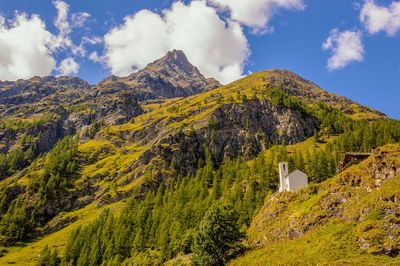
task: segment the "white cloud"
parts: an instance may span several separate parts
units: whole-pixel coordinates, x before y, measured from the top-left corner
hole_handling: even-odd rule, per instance
[[[247,40],[239,23],[231,21],[222,21],[214,8],[207,6],[204,1],[193,1],[187,5],[181,2],[174,3],[171,9],[166,10],[160,15],[147,10],[140,11],[134,15],[125,18],[124,24],[111,30],[104,36],[105,49],[104,62],[111,70],[113,74],[123,76],[144,67],[149,63],[161,57],[168,51],[174,49],[179,49],[184,51],[190,61],[207,77],[213,76],[225,84],[242,76],[243,66],[249,54],[249,50]],[[90,56],[95,60],[100,58],[96,53]]]
[[[97,36],[84,36],[81,41],[84,43],[93,45],[98,44],[103,42],[101,41],[103,41],[101,37]]]
[[[69,36],[69,35],[72,31],[72,29],[68,20],[68,16],[69,8],[68,4],[63,1],[59,0],[57,0],[53,2],[54,5],[57,10],[57,15],[54,22],[55,27],[57,28],[59,32],[55,46],[56,48],[60,47],[62,48],[66,48],[74,46]]]
[[[61,0],[56,0],[52,2],[57,10],[57,15],[54,22],[55,27],[58,29],[59,33],[56,39],[54,44],[54,48],[61,49],[69,49],[74,55],[85,56],[86,54],[86,44],[95,44],[100,42],[98,37],[88,36],[84,36],[82,37],[79,45],[74,44],[70,36],[72,32],[73,28],[78,28],[82,27],[90,16],[90,14],[85,12],[80,12],[69,15],[69,5],[65,2]]]
[[[70,35],[74,26],[71,26],[68,5],[63,1],[57,0],[53,2],[57,12],[54,24],[58,31],[57,35],[53,34],[47,30],[44,21],[37,15],[29,16],[23,13],[17,13],[13,20],[7,20],[0,15],[0,79],[13,80],[24,78],[29,78],[36,75],[41,76],[49,75],[54,70],[66,75],[75,74],[79,71],[79,66],[75,60],[70,57],[65,59],[56,67],[56,61],[53,56],[61,50],[69,52],[75,55],[83,56],[86,54],[85,45],[92,45],[102,42],[101,38],[93,36],[82,37],[79,46],[75,45],[71,40]],[[71,19],[73,24],[82,23],[88,18],[89,14],[85,13],[77,13],[78,15]]]
[[[240,0],[207,0],[211,3],[215,4],[221,8],[230,11],[230,15],[232,19],[252,28],[256,33],[262,33],[263,31],[271,29],[268,25],[273,16],[277,11],[281,9],[294,10],[301,10],[305,8],[303,0],[254,0],[250,1]]]
[[[128,75],[134,70],[144,67],[148,63],[162,56],[168,49],[167,38],[168,40],[166,23],[159,15],[147,10],[143,10],[132,16],[126,17],[123,25],[113,29],[105,35],[104,39],[106,50],[106,64],[110,67],[113,74],[121,75]]]
[[[105,62],[105,58],[101,56],[96,52],[98,51],[96,51],[92,52],[89,56],[89,59],[94,62],[97,63],[103,63]]]
[[[54,40],[54,36],[47,30],[44,23],[39,16],[34,15],[30,17],[25,14],[17,14],[15,18],[9,26],[6,25],[4,18],[0,20],[0,79],[4,80],[14,80],[22,78],[29,78],[36,75],[43,76],[47,75],[52,71],[56,64],[51,54]]]
[[[373,0],[366,1],[361,10],[360,17],[361,22],[362,22],[370,34],[374,34],[382,31],[386,32],[390,36],[395,35],[400,29],[400,2],[392,2],[388,7],[380,6],[376,5]]]
[[[95,45],[101,43],[102,43],[102,39],[100,37],[96,36],[83,36],[79,45],[79,46],[74,45],[71,49],[74,55],[85,56],[87,53],[86,46],[89,45]]]
[[[88,19],[89,19],[91,15],[89,13],[85,12],[79,12],[71,15],[72,26],[75,28],[78,28],[83,27],[87,20]]]
[[[349,31],[339,32],[336,28],[330,32],[330,35],[327,39],[323,44],[323,50],[331,50],[332,54],[328,61],[327,65],[328,69],[333,70],[342,68],[346,66],[352,62],[359,62],[363,61],[364,57],[364,48],[361,37],[361,33],[357,31]]]
[[[65,58],[67,59],[62,60],[58,68],[57,68],[61,76],[62,75],[74,75],[78,73],[80,68],[78,64],[72,57]]]

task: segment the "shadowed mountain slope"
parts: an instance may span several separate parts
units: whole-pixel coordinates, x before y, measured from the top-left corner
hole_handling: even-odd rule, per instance
[[[143,69],[126,77],[122,77],[110,76],[103,81],[97,86],[108,86],[113,83],[118,82],[129,85],[136,93],[137,97],[141,100],[152,99],[161,97],[166,98],[185,97],[213,89],[220,86],[219,82],[212,78],[206,78],[200,73],[198,69],[189,62],[185,54],[182,51],[174,50],[169,52],[163,57],[149,64]]]

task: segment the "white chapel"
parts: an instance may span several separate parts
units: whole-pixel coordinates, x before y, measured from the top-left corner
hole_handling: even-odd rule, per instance
[[[307,174],[297,169],[289,173],[288,164],[287,162],[281,162],[278,164],[279,168],[280,186],[279,190],[280,192],[287,191],[297,191],[303,188],[308,186],[308,178]]]

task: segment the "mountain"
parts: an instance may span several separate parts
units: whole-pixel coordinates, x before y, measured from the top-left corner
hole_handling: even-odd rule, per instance
[[[119,78],[113,75],[97,85],[91,86],[85,81],[75,77],[34,77],[28,80],[8,81],[0,82],[0,151],[7,152],[15,150],[25,152],[34,153],[33,157],[50,150],[56,142],[66,136],[78,133],[83,137],[89,137],[103,126],[108,125],[125,123],[144,112],[138,103],[138,99],[151,99],[159,97],[181,97],[190,95],[214,88],[220,85],[216,80],[204,78],[197,68],[190,64],[183,52],[174,50],[168,53],[162,58],[150,64],[144,69],[125,78]],[[23,158],[19,169],[27,164]],[[28,135],[30,143],[25,143]],[[24,145],[18,145],[22,141]]]
[[[231,262],[258,265],[257,258],[274,254],[270,247],[282,248],[287,241],[294,241],[285,252],[296,250],[317,234],[320,241],[331,240],[340,248],[342,243],[354,260],[398,263],[395,214],[398,202],[388,194],[379,199],[380,187],[389,187],[398,178],[398,144],[400,140],[400,123],[377,111],[323,90],[313,83],[287,70],[271,70],[255,73],[230,84],[209,90],[208,81],[187,60],[182,52],[173,51],[144,69],[124,78],[113,76],[92,87],[79,80],[60,87],[55,77],[46,86],[46,93],[40,90],[46,83],[39,77],[29,81],[4,82],[0,93],[25,100],[4,103],[2,116],[0,131],[2,147],[0,158],[0,242],[2,246],[0,264],[33,265],[61,259],[63,264],[76,265],[124,265],[151,265],[189,263],[192,257],[205,266]],[[277,193],[279,183],[277,163],[284,160],[307,173],[311,182],[309,187],[297,193]],[[243,238],[243,232],[231,232],[236,237],[224,239],[227,245],[212,246],[213,224],[229,222],[228,227],[248,231],[247,238]],[[372,157],[337,174],[337,165],[347,152],[369,152],[374,149]],[[330,236],[352,226],[348,241]],[[332,258],[325,256],[326,261],[304,256],[304,261],[333,263],[338,253],[333,253]],[[366,221],[363,216],[374,216],[373,229],[361,232]],[[202,250],[204,243],[223,253],[217,259],[212,251]],[[28,98],[24,90],[11,87],[24,82]],[[292,261],[275,259],[270,264],[288,263]],[[248,251],[236,261],[235,257],[243,251]],[[216,215],[221,210],[229,219]],[[381,207],[381,214],[377,210],[375,203]],[[331,227],[336,222],[340,230]],[[231,239],[243,239],[240,244]]]
[[[169,52],[163,57],[149,64],[143,69],[126,77],[122,77],[110,76],[103,81],[97,86],[109,86],[109,85],[117,82],[129,85],[133,89],[134,89],[139,100],[153,99],[161,97],[166,98],[186,97],[192,95],[219,87],[221,84],[213,78],[206,78],[200,73],[198,69],[189,62],[183,51],[174,50]]]
[[[374,118],[381,118],[386,116],[382,113],[360,105],[344,97],[330,93],[322,89],[312,82],[304,79],[296,74],[286,70],[272,70],[266,72],[265,78],[267,84],[272,87],[279,88],[289,94],[297,97],[301,100],[309,104],[316,104],[323,103],[339,110],[345,114],[351,116],[356,119],[363,118],[367,119]]]
[[[137,101],[135,94],[126,88],[119,88],[115,90],[109,90],[93,88],[86,82],[78,78],[62,77],[35,77],[28,80],[19,80],[15,82],[0,82],[0,150],[6,153],[15,150],[24,152],[29,150],[36,155],[50,150],[57,141],[66,136],[77,133],[88,134],[91,129],[103,125],[124,123],[143,112]],[[81,132],[84,128],[86,132]]]
[[[72,102],[80,98],[82,93],[86,93],[90,92],[90,85],[85,81],[78,78],[65,77],[55,77],[50,76],[46,77],[34,77],[28,80],[19,80],[15,82],[3,81],[5,82],[0,82],[0,112],[2,117],[6,117],[14,114],[18,114],[21,108],[23,113],[30,105],[34,105],[34,111],[40,112],[46,110],[57,104],[62,103]]]

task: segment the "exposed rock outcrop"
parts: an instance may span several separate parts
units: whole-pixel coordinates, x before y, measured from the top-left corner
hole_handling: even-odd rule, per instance
[[[126,77],[121,77],[111,76],[107,78],[98,85],[100,87],[104,87],[109,86],[114,83],[122,83],[126,84],[134,90],[139,100],[155,99],[160,97],[165,98],[185,97],[192,95],[221,86],[219,82],[212,78],[205,78],[196,67],[189,62],[185,54],[182,51],[174,50],[167,53],[164,57],[149,64],[143,69]]]
[[[46,152],[51,149],[56,142],[65,136],[74,134],[94,123],[105,125],[112,125],[125,123],[144,112],[137,100],[134,92],[125,84],[118,83],[104,89],[100,88],[94,89],[84,81],[78,78],[60,77],[35,77],[28,80],[19,80],[15,82],[0,82],[0,151],[5,153],[17,145],[24,145],[22,138],[29,139],[29,146],[35,148],[36,154]]]
[[[201,125],[197,125],[191,130],[181,130],[176,133],[160,137],[162,127],[149,127],[143,132],[137,132],[132,137],[137,141],[144,140],[150,142],[155,138],[161,138],[157,144],[143,154],[140,159],[141,164],[149,164],[155,158],[161,158],[164,163],[163,168],[169,167],[174,162],[179,162],[174,166],[182,173],[195,173],[199,160],[205,160],[205,149],[209,150],[217,164],[228,158],[235,158],[240,155],[244,156],[249,159],[253,157],[273,143],[282,143],[291,144],[303,140],[312,135],[319,125],[316,119],[297,110],[289,109],[282,106],[275,106],[267,101],[259,100],[253,100],[242,104],[229,104],[223,105],[215,110],[204,121],[197,121]]]

